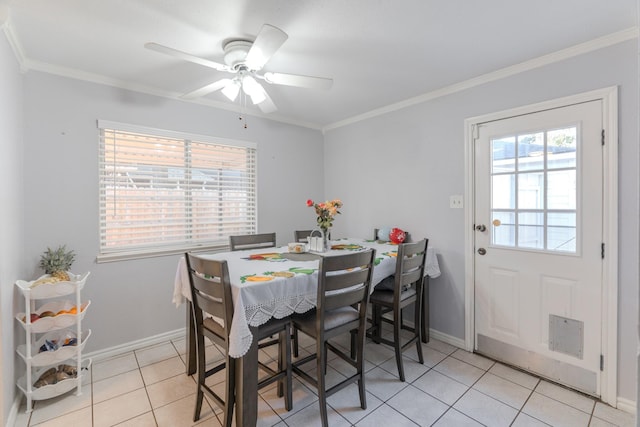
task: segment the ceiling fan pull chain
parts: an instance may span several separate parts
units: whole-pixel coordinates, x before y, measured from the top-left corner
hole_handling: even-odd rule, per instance
[[[239,120],[244,122],[243,127],[245,129],[247,129],[246,110],[246,103],[247,95],[242,91],[241,97],[240,100],[240,113]]]

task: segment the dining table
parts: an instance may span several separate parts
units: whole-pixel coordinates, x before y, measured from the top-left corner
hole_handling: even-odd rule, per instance
[[[258,342],[253,339],[253,330],[273,318],[284,318],[296,313],[303,313],[316,307],[319,259],[323,257],[339,255],[349,251],[358,251],[372,248],[376,250],[371,288],[395,273],[397,244],[387,242],[357,238],[345,238],[331,241],[329,250],[319,253],[313,252],[291,253],[288,246],[197,254],[206,259],[227,260],[234,310],[229,339],[229,355],[236,361],[236,425],[252,427],[257,424]],[[191,299],[188,274],[185,260],[182,256],[178,263],[174,284],[173,302],[178,306]],[[191,304],[187,304],[187,358],[186,369],[188,376],[196,372],[195,334],[191,309]],[[438,277],[440,273],[435,249],[428,247],[425,271],[425,303],[428,304],[428,279]],[[428,310],[424,309],[421,327],[428,333]]]

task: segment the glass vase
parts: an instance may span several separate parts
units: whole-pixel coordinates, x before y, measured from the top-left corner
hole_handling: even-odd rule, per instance
[[[323,246],[324,252],[325,252],[331,249],[331,246],[329,236],[329,230],[326,228],[322,228],[321,226],[321,229],[323,233]]]

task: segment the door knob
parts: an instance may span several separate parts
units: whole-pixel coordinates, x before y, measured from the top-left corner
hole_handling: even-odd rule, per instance
[[[478,231],[482,232],[486,231],[486,226],[482,224],[480,225],[478,225],[474,228]]]
[[[486,253],[486,249],[484,248],[480,248],[477,250],[478,254],[483,255],[487,254]]]

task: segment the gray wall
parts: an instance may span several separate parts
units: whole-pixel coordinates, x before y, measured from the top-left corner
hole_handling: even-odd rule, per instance
[[[0,391],[0,422],[5,425],[16,390],[14,379],[15,367],[24,370],[24,362],[18,361],[15,351],[15,335],[24,332],[13,320],[13,315],[18,299],[14,294],[14,282],[25,273],[23,260],[24,244],[22,170],[23,172],[22,135],[23,112],[22,105],[22,79],[17,62],[5,37],[0,36],[0,215],[0,364],[1,368],[0,377],[2,384]]]
[[[47,247],[65,244],[78,253],[72,271],[78,273],[92,271],[82,296],[92,302],[83,324],[93,331],[85,349],[88,353],[182,328],[184,328],[185,306],[177,309],[171,302],[178,255],[96,264],[95,260],[99,247],[98,220],[98,132],[95,120],[101,119],[212,136],[253,141],[257,143],[259,180],[258,190],[259,232],[277,232],[278,243],[285,244],[292,240],[294,227],[307,227],[315,221],[305,204],[306,199],[323,194],[322,172],[323,138],[319,131],[248,117],[248,129],[243,128],[237,114],[183,102],[165,99],[37,72],[28,72],[24,77],[25,126],[24,131],[24,154],[27,161],[24,168],[25,230],[24,234],[25,250],[24,264],[30,279],[43,273],[37,267],[40,253]]]
[[[635,402],[636,390],[636,360],[638,313],[638,97],[637,41],[630,41],[436,99],[414,106],[329,131],[325,135],[325,190],[328,198],[340,197],[344,200],[343,216],[334,222],[337,234],[370,235],[372,227],[385,225],[396,226],[409,230],[414,238],[428,237],[437,251],[443,276],[432,281],[430,308],[431,328],[463,340],[465,332],[464,291],[464,224],[463,209],[449,209],[449,195],[464,194],[464,122],[466,118],[615,85],[619,86],[619,266],[618,383],[619,397]]]

